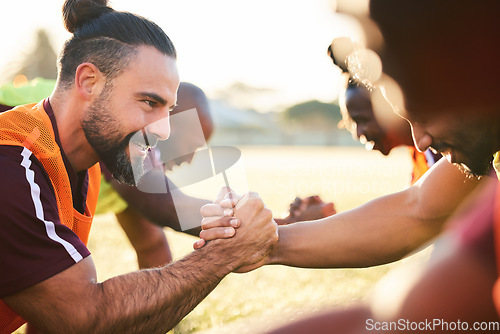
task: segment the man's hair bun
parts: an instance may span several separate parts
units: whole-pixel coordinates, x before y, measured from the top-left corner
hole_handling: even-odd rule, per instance
[[[115,10],[107,6],[108,0],[66,0],[63,6],[63,18],[65,27],[69,32],[73,33],[84,25],[90,21],[99,17],[104,14],[109,13]]]

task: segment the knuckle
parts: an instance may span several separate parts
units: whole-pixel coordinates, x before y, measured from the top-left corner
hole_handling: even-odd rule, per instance
[[[260,198],[256,197],[250,197],[247,201],[247,205],[251,207],[252,209],[260,211],[261,210],[264,208],[264,204],[262,200]]]
[[[205,204],[205,205],[201,207],[200,212],[203,217],[212,216],[217,212],[218,205],[210,204]]]
[[[279,241],[279,238],[278,225],[276,224],[273,236],[273,240],[275,244],[276,243]]]
[[[200,209],[200,213],[202,216],[206,216],[206,212],[207,208],[205,207],[208,205],[203,205]]]
[[[269,223],[273,222],[273,219],[271,210],[270,210],[266,208],[262,209],[256,217],[258,223],[259,222],[262,226],[266,227],[272,225]]]
[[[199,235],[200,238],[203,239],[207,239],[209,235],[209,232],[206,230],[202,230]]]
[[[272,211],[270,209],[266,208],[265,207],[263,211],[264,217],[264,219],[267,221],[272,221],[273,217]]]
[[[229,222],[232,217],[223,217],[216,219],[217,223],[217,225],[221,227],[225,227],[230,226],[230,224]]]
[[[275,233],[271,239],[272,244],[274,244],[278,243],[279,239],[279,236],[276,234]]]
[[[206,217],[202,219],[201,223],[202,229],[204,228],[208,228],[208,226],[213,220],[213,218]]]
[[[274,223],[269,226],[269,230],[270,238],[269,238],[272,243],[276,243],[277,242],[279,237],[278,232],[278,226],[277,224],[273,222]]]

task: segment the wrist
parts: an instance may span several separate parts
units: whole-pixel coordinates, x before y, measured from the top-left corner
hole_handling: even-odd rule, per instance
[[[206,242],[208,243],[205,246],[195,252],[201,251],[209,255],[208,256],[207,260],[217,264],[220,269],[222,274],[226,275],[234,271],[241,266],[241,259],[234,255],[235,253],[228,245],[229,243],[224,239],[217,239]]]
[[[266,258],[264,264],[267,265],[276,264],[280,264],[280,245],[283,243],[282,238],[284,238],[285,233],[286,229],[286,225],[287,224],[278,226],[278,241],[274,246]]]

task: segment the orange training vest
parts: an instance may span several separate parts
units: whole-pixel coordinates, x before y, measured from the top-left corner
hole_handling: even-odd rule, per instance
[[[419,178],[425,174],[425,173],[429,168],[428,164],[427,159],[424,153],[422,152],[417,151],[415,147],[409,147],[410,154],[412,155],[413,167],[411,183],[412,185],[417,182]]]
[[[17,107],[0,115],[0,145],[22,146],[30,150],[42,164],[50,179],[55,193],[59,215],[61,222],[75,232],[82,242],[87,243],[90,230],[97,202],[101,174],[99,164],[95,164],[88,171],[89,180],[85,211],[84,215],[73,208],[73,202],[70,183],[59,147],[56,142],[51,122],[43,107],[43,102]],[[26,321],[9,308],[4,302],[0,299],[0,334],[11,333],[25,323]]]

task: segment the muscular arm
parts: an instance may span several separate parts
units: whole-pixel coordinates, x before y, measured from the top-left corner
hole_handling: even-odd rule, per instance
[[[183,231],[182,227],[178,220],[176,210],[182,210],[183,212],[192,213],[191,221],[200,222],[202,218],[199,212],[201,207],[211,202],[207,200],[191,197],[187,195],[182,195],[182,198],[174,203],[170,194],[162,194],[146,193],[139,190],[135,187],[122,184],[113,179],[109,182],[122,198],[126,200],[130,207],[153,223],[162,226],[169,227],[177,231]],[[197,237],[202,228],[194,228],[184,231]]]
[[[209,293],[223,277],[232,270],[225,261],[212,257],[208,248],[202,252],[195,252],[174,264],[161,269],[140,271],[110,279],[102,283],[97,283],[94,265],[90,256],[59,274],[45,281],[14,295],[4,298],[4,301],[42,332],[101,333],[164,333],[170,329]]]
[[[145,270],[112,278],[101,283],[97,283],[96,274],[92,259],[88,257],[60,273],[31,287],[3,299],[8,305],[42,332],[93,333],[164,333],[173,327],[209,293],[223,277],[239,266],[256,262],[263,258],[277,239],[276,224],[272,221],[271,214],[256,197],[252,197],[241,207],[234,212],[241,220],[242,224],[234,238],[210,242],[202,249],[192,253],[180,260],[162,268]]]
[[[431,327],[425,327],[422,332],[442,333],[459,332],[467,326],[470,332],[499,332],[494,326],[498,324],[498,314],[493,303],[492,290],[498,277],[496,267],[493,219],[498,181],[491,179],[486,181],[461,213],[452,218],[450,229],[438,240],[432,257],[425,267],[401,267],[382,280],[375,289],[369,305],[365,305],[340,311],[328,311],[267,333],[272,334],[293,334],[310,332],[319,333],[395,333],[420,331],[411,331],[407,324],[425,324],[431,321]],[[383,327],[383,323],[387,324],[391,322],[408,327],[391,330]],[[472,326],[490,326],[481,330]],[[458,330],[449,330],[454,324]],[[459,321],[465,326],[457,326]]]
[[[445,222],[461,202],[478,184],[477,180],[469,179],[453,165],[442,158],[430,171],[413,186],[401,192],[376,199],[352,210],[319,220],[283,226],[279,227],[280,241],[269,257],[269,263],[280,264],[301,267],[360,267],[377,265],[398,260],[436,236],[442,229]]]

